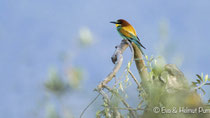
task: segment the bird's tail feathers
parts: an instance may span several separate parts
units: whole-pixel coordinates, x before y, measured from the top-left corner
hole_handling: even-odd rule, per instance
[[[140,42],[140,40],[137,35],[136,39],[137,37],[137,40],[141,47],[144,47],[142,48],[146,49]]]
[[[134,43],[135,43],[140,50],[142,54],[142,55],[146,56],[145,55],[142,50],[141,48],[142,46],[145,50],[146,48],[137,40],[130,40]]]

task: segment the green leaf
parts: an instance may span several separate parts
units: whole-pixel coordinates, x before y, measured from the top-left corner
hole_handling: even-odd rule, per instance
[[[206,93],[204,89],[200,88],[200,89],[203,93],[205,96]]]
[[[151,63],[154,59],[154,57],[151,57],[149,61]]]
[[[128,62],[127,68],[129,69],[131,65],[131,62]]]
[[[146,60],[148,60],[148,56],[146,54],[145,56]]]
[[[205,82],[209,81],[208,80],[208,74],[206,74],[205,77]]]
[[[197,85],[192,84],[191,86],[193,87],[197,87]]]
[[[139,103],[137,108],[141,108],[142,104],[144,101],[142,99],[140,103]]]
[[[127,83],[129,81],[129,77],[127,76],[126,75],[125,83]]]
[[[199,83],[197,84],[199,84],[202,82],[198,79],[195,80]]]
[[[197,87],[198,82],[197,84],[197,82],[192,82],[192,86],[191,84],[192,87]]]
[[[158,60],[154,59],[154,64],[157,65],[157,61]]]
[[[201,76],[197,74],[196,75],[199,79],[200,80],[203,82],[203,80]]]
[[[97,111],[96,114],[96,118],[101,118],[101,116],[104,111]]]
[[[120,82],[119,87],[122,91],[124,91],[122,84]]]
[[[196,82],[192,82],[193,85],[196,85],[198,83]]]
[[[210,85],[210,83],[206,83],[203,85]]]

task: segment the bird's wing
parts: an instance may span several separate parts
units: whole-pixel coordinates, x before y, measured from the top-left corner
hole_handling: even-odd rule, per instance
[[[119,30],[120,33],[129,38],[133,38],[131,37],[136,36],[136,33],[134,28],[130,25],[129,26],[123,27],[122,26]]]
[[[137,35],[137,39],[140,41],[139,37]]]
[[[141,43],[138,37],[136,38],[139,40],[137,40],[141,47],[144,47],[142,48],[146,49]]]
[[[134,28],[130,25],[129,25],[124,28],[128,31],[130,32],[128,33],[130,33],[135,36],[136,36],[136,32]]]
[[[120,28],[118,31],[123,35],[128,38],[132,38],[133,37],[132,33],[124,29],[125,28]]]
[[[119,28],[119,32],[123,35],[131,40],[132,40],[132,39],[137,41],[140,45],[142,47],[145,49],[146,49],[140,42],[139,38],[136,36],[135,36],[133,32],[128,32],[130,31],[123,29],[125,28],[121,28],[120,30]]]
[[[122,27],[122,29],[126,31],[135,36],[136,36],[136,32],[134,28],[130,25],[127,26]]]

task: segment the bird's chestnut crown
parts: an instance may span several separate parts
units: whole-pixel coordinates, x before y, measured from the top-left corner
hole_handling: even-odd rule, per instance
[[[123,19],[120,19],[116,21],[111,21],[110,23],[116,24],[116,27],[121,26],[125,26],[130,25],[127,21]]]

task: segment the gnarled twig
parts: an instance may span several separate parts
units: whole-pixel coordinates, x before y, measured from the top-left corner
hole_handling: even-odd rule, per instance
[[[108,75],[97,87],[98,92],[107,100],[109,100],[108,96],[105,93],[104,94],[102,89],[105,88],[109,91],[111,92],[113,90],[107,86],[107,83],[113,79],[113,78],[119,70],[121,66],[123,61],[123,57],[122,55],[126,48],[129,46],[131,50],[132,54],[132,56],[130,64],[130,66],[133,60],[133,56],[134,57],[138,71],[142,80],[142,82],[144,82],[148,79],[149,75],[147,71],[147,69],[144,63],[144,61],[141,52],[138,48],[137,46],[132,43],[128,42],[129,41],[125,39],[123,40],[122,40],[120,45],[116,46],[116,49],[111,59],[112,59],[112,61],[115,65],[111,73],[108,74]],[[121,102],[129,109],[130,107],[128,103],[123,99],[121,99]],[[129,111],[133,118],[137,117],[136,116],[135,112],[131,110],[129,110]],[[132,76],[137,83],[138,87],[140,86],[136,79]],[[128,71],[131,75],[132,75],[132,73]]]
[[[117,46],[116,45],[116,49],[112,57],[112,62],[115,63],[115,67],[113,69],[111,73],[109,73],[109,75],[99,84],[97,88],[98,88],[99,92],[103,87],[103,86],[107,84],[108,82],[112,80],[112,79],[116,74],[119,70],[121,66],[123,61],[123,57],[122,54],[127,47],[128,47],[128,45],[126,41],[127,40],[122,40],[121,44]]]
[[[138,81],[130,70],[128,70],[129,73],[134,80],[138,87],[139,89],[141,87],[140,83]]]

